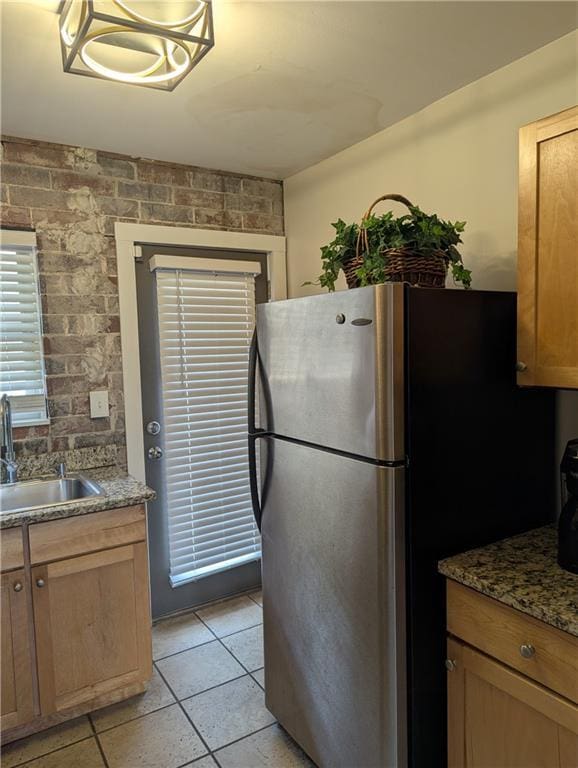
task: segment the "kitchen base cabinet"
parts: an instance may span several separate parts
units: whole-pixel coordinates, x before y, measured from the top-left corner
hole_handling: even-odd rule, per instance
[[[31,561],[23,568],[2,574],[2,742],[9,742],[71,718],[141,693],[152,675],[152,645],[145,507],[141,505],[30,525],[23,531]],[[7,541],[16,540],[10,529]]]
[[[32,568],[32,579],[41,712],[46,715],[71,709],[120,687],[129,685],[147,677],[151,667],[150,622],[148,610],[148,572],[146,544],[142,542]]]
[[[447,581],[448,639],[447,643],[448,739],[448,768],[576,768],[578,764],[578,708],[576,701],[578,642],[575,637],[525,615],[467,587]]]
[[[578,711],[573,704],[490,658],[450,638],[448,642],[448,659],[452,668],[448,673],[448,765],[452,768],[569,768],[578,766]]]
[[[27,594],[25,587],[25,574],[24,569],[1,574],[1,713],[0,726],[2,731],[15,727],[32,719],[34,712],[33,681]]]

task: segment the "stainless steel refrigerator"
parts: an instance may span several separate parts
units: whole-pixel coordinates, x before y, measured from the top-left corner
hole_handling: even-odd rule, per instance
[[[554,413],[551,393],[518,389],[515,384],[515,295],[510,293],[415,289],[397,283],[260,305],[250,367],[249,448],[253,505],[262,532],[266,705],[283,726],[321,768],[433,767],[445,765],[445,674],[444,588],[435,566],[440,558],[542,524],[554,515]]]

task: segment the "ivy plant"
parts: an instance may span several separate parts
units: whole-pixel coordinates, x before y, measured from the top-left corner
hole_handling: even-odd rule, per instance
[[[434,214],[426,214],[416,206],[410,206],[410,213],[396,218],[391,211],[378,216],[372,214],[365,218],[361,224],[348,224],[340,219],[332,225],[336,232],[335,239],[321,248],[322,262],[322,273],[315,283],[332,291],[343,265],[355,256],[357,241],[361,226],[366,231],[369,248],[362,252],[363,263],[356,271],[360,286],[386,282],[387,249],[408,248],[426,256],[442,250],[450,268],[454,282],[462,284],[465,289],[471,286],[471,271],[464,267],[461,255],[457,248],[466,223],[461,221],[452,222],[443,220]]]

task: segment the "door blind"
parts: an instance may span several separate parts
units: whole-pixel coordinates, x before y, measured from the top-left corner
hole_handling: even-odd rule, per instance
[[[6,393],[10,399],[12,408],[12,417],[14,425],[35,424],[47,422],[47,416],[40,300],[35,247],[30,245],[5,245],[7,233],[3,233],[3,241],[0,250],[0,395]]]
[[[174,586],[243,564],[260,556],[260,537],[254,521],[250,495],[247,442],[247,373],[249,349],[255,322],[255,279],[253,274],[224,274],[175,269],[156,269],[156,278],[164,427],[165,495],[169,532],[170,579]]]

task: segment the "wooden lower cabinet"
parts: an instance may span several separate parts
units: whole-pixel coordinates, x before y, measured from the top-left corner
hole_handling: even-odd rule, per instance
[[[28,603],[24,569],[1,574],[1,711],[0,726],[2,730],[13,728],[32,719],[34,712],[34,704],[30,628],[28,612]]]
[[[448,674],[448,768],[576,768],[578,764],[578,709],[569,701],[489,657],[450,637],[447,649],[450,670]]]
[[[128,686],[151,676],[150,615],[148,609],[148,572],[146,543],[141,542],[32,568],[33,597],[41,713],[47,715],[77,707],[115,689]]]
[[[152,647],[145,507],[130,507],[51,522],[34,524],[24,529],[24,538],[28,537],[31,564],[2,574],[1,640],[2,644],[1,715],[2,741],[10,741],[83,713],[111,704],[143,691],[152,674]],[[5,541],[11,544],[17,539],[11,531]]]

